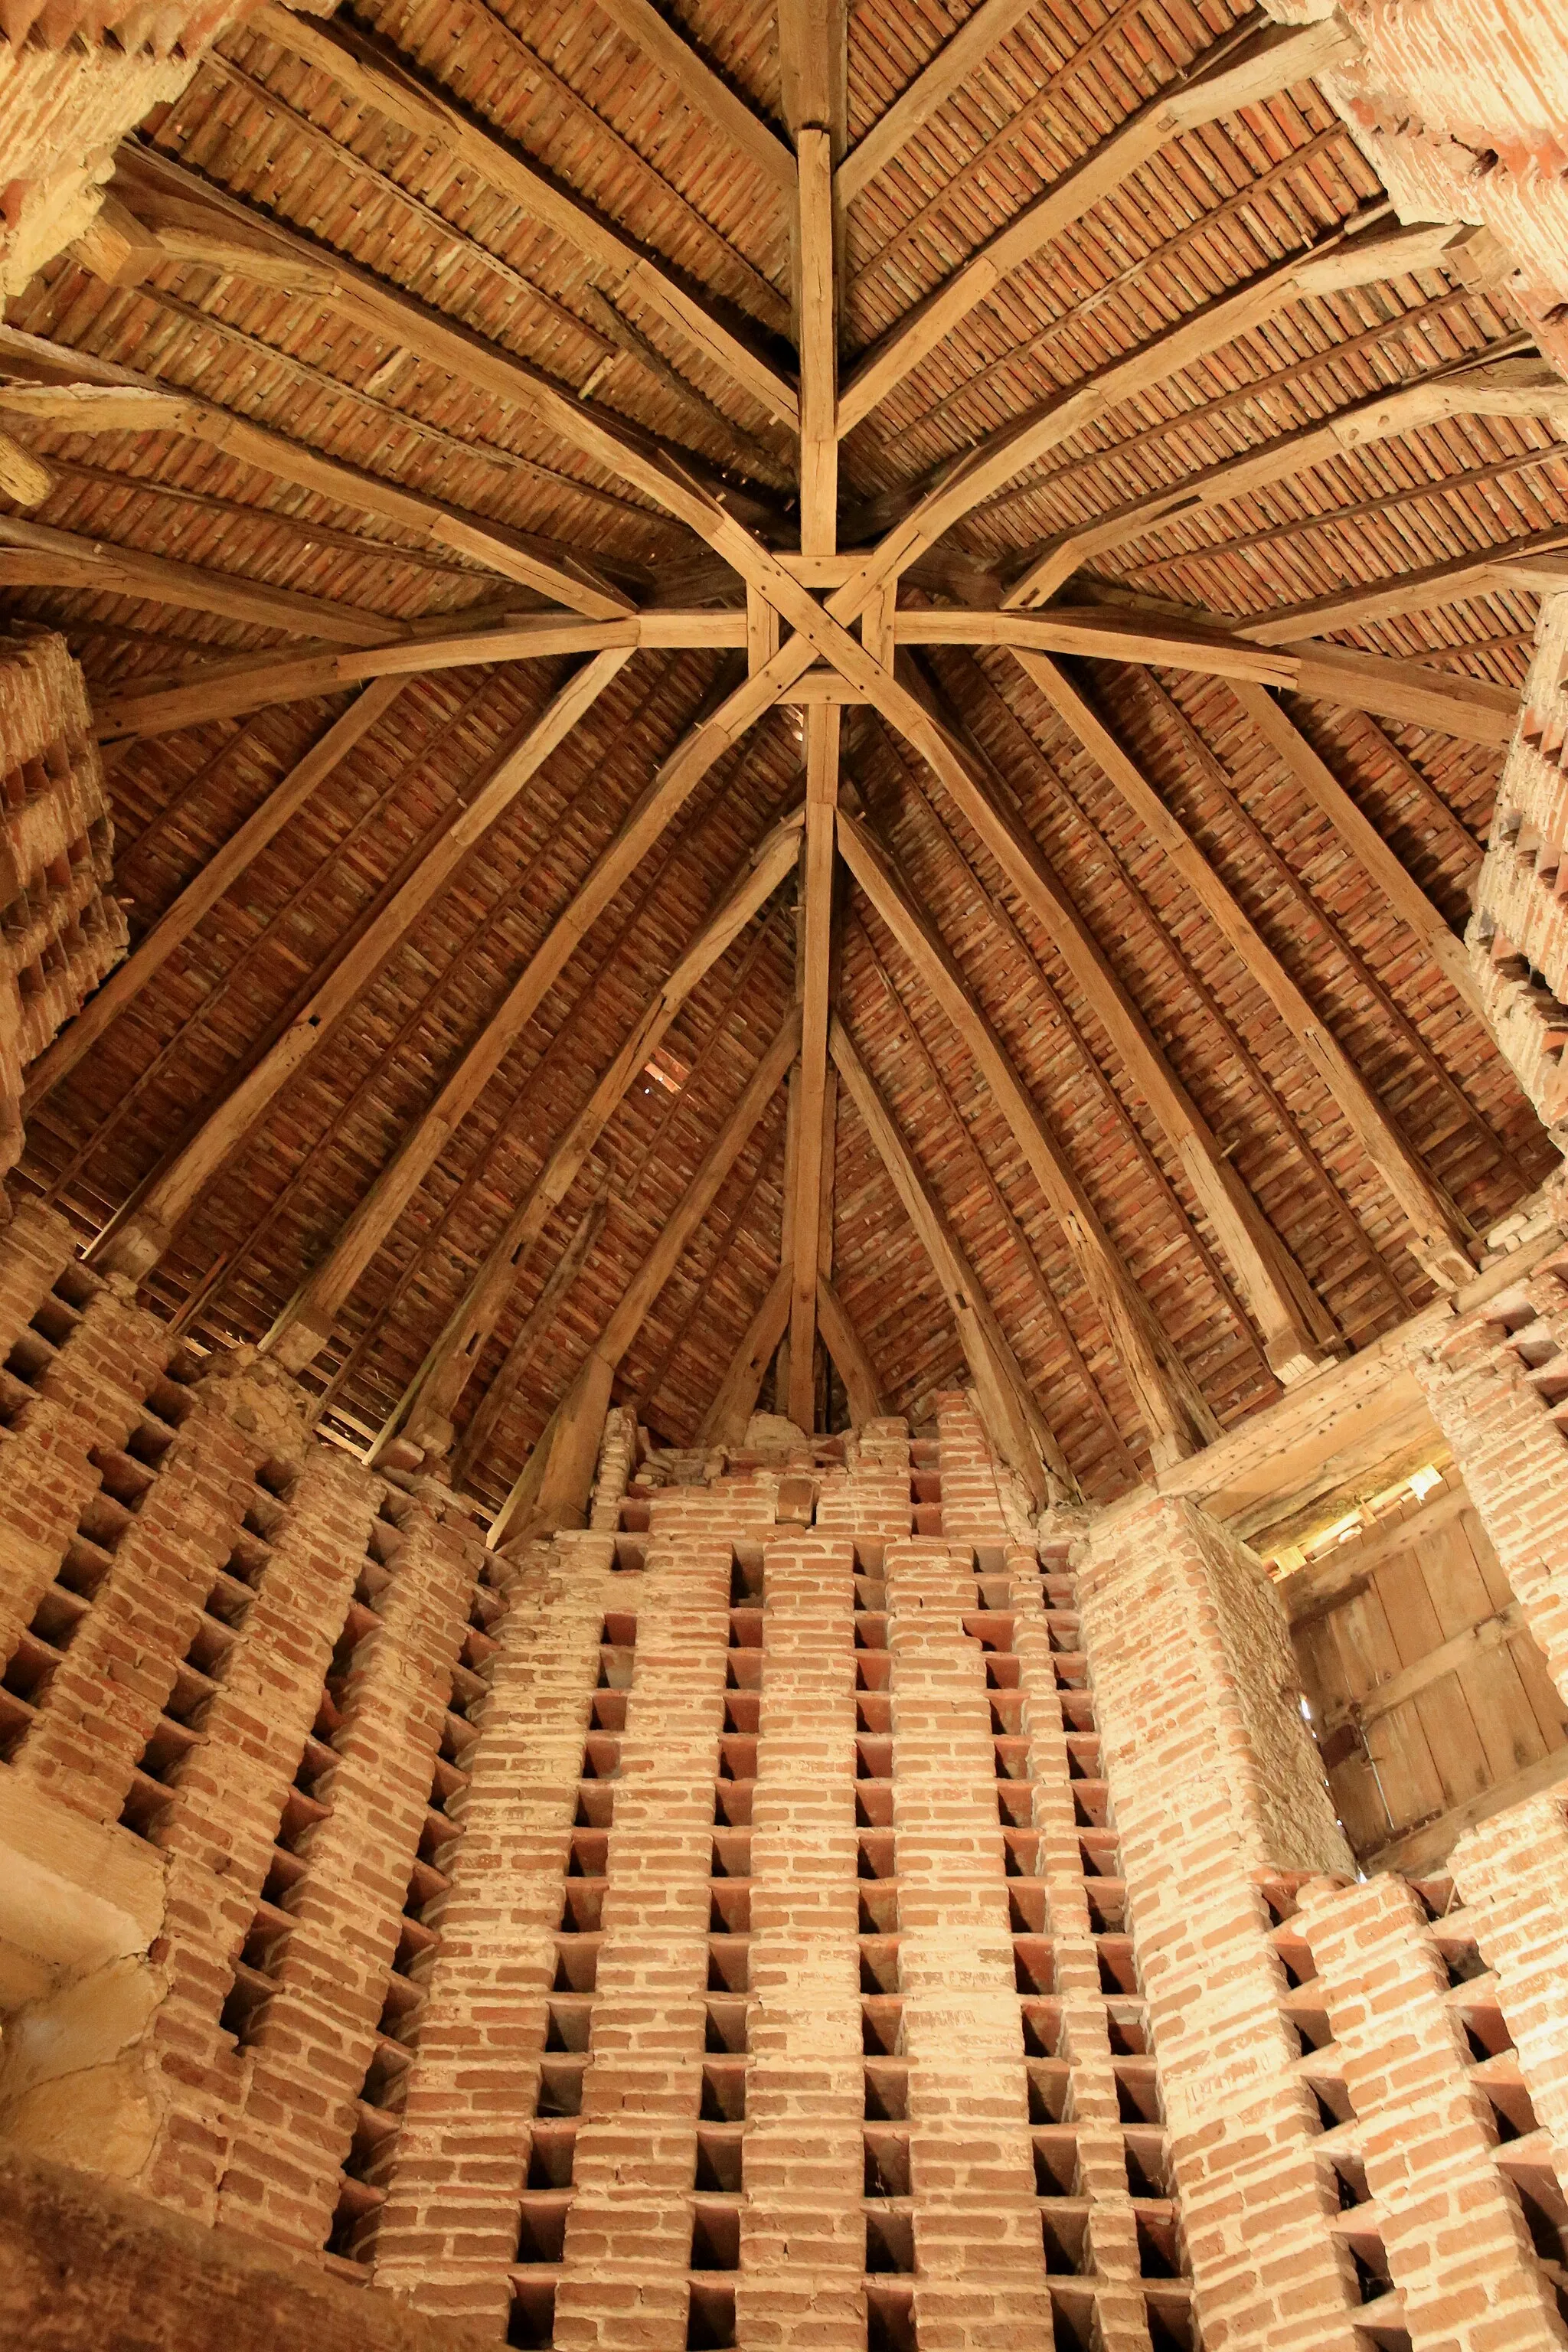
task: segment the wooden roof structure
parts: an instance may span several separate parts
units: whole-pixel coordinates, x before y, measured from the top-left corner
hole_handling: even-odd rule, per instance
[[[110,769],[132,958],[32,1071],[23,1176],[198,1343],[260,1342],[319,1391],[321,1428],[359,1447],[417,1441],[497,1509],[565,1399],[629,1402],[673,1444],[738,1438],[776,1347],[778,1407],[820,1424],[821,1333],[852,1413],[927,1413],[937,1388],[967,1380],[1036,1490],[1107,1501],[1467,1278],[1477,1236],[1542,1181],[1556,1157],[1483,1024],[1458,940],[1542,588],[1568,576],[1568,389],[1537,356],[1467,230],[1405,226],[1315,80],[1352,37],[1331,21],[1290,29],[1213,0],[355,0],[328,18],[264,5],[125,145],[98,226],[36,279],[0,327],[0,582],[12,626],[59,629],[85,667]]]

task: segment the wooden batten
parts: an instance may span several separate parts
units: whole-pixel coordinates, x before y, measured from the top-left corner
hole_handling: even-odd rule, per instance
[[[838,836],[847,865],[876,911],[930,987],[995,1096],[1012,1132],[1080,1265],[1133,1388],[1157,1465],[1180,1457],[1217,1433],[1217,1424],[1191,1376],[1164,1342],[1077,1175],[1027,1096],[995,1031],[972,998],[962,973],[883,851],[856,820],[841,810]]]
[[[1223,882],[1092,707],[1059,667],[1043,657],[1019,652],[1014,655],[1135,811],[1191,887],[1219,930],[1264,989],[1302,1049],[1320,1069],[1376,1171],[1409,1222],[1412,1248],[1434,1281],[1449,1290],[1467,1281],[1473,1270],[1466,1252],[1470,1236],[1464,1221],[1439,1192],[1346,1055]]]
[[[1017,1472],[1038,1504],[1077,1494],[1076,1481],[1041,1413],[1010,1346],[934,1195],[916,1164],[892,1117],[841,1021],[835,1017],[829,1036],[834,1063],[889,1176],[945,1296],[990,1428],[1008,1465]]]
[[[582,1525],[616,1372],[653,1303],[670,1276],[784,1076],[799,1045],[799,1015],[793,1010],[770,1045],[720,1135],[711,1147],[535,1447],[489,1535],[491,1549],[523,1543],[539,1528]]]
[[[455,870],[458,864],[625,666],[626,653],[601,654],[576,674],[520,741],[498,764],[493,774],[304,1011],[191,1141],[129,1217],[106,1230],[93,1248],[92,1260],[106,1270],[140,1276],[156,1263],[196,1196],[239,1147],[254,1122],[306,1061]]]
[[[378,1453],[403,1432],[427,1454],[444,1453],[452,1442],[451,1420],[498,1319],[529,1265],[531,1254],[550,1218],[567,1197],[604,1129],[665,1037],[692,991],[767,901],[795,861],[801,822],[794,816],[773,828],[629,1034],[584,1107],[552,1150],[538,1181],[510,1218],[377,1440]],[[464,1442],[469,1458],[483,1438],[471,1436]],[[479,1411],[494,1421],[489,1391]]]

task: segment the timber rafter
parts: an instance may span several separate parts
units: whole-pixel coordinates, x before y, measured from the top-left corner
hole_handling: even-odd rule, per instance
[[[636,102],[580,79],[568,39],[546,61],[499,19],[448,69],[420,20],[390,38],[352,21],[264,8],[195,84],[178,120],[135,142],[59,285],[41,283],[0,333],[0,579],[20,615],[78,621],[128,823],[143,830],[137,946],[32,1075],[33,1171],[92,1229],[95,1261],[142,1279],[184,1327],[260,1342],[312,1386],[342,1433],[378,1459],[453,1462],[493,1508],[501,1541],[584,1501],[611,1395],[681,1432],[736,1444],[762,1397],[809,1428],[830,1356],[860,1416],[929,1405],[896,1312],[911,1248],[953,1317],[993,1433],[1039,1504],[1170,1468],[1249,1410],[1468,1270],[1474,1239],[1544,1171],[1539,1138],[1494,1055],[1453,1066],[1453,1009],[1477,1001],[1447,912],[1517,705],[1517,661],[1450,665],[1444,650],[1568,577],[1568,394],[1474,287],[1466,235],[1396,226],[1324,113],[1310,78],[1353,48],[1338,19],[1152,54],[1144,82],[1082,112],[1102,39],[1040,76],[1041,121],[1071,85],[1074,134],[1036,194],[1006,197],[936,127],[1026,19],[1018,0],[988,0],[870,111],[842,0],[783,0],[770,75],[752,83],[713,12],[604,0],[644,92],[676,93],[686,145],[651,137]],[[1355,584],[1332,595],[1263,595],[1217,541],[1204,562],[1226,590],[1204,609],[1131,594],[1120,567],[1194,518],[1330,468],[1373,516],[1380,457],[1421,451],[1439,509],[1449,479],[1518,461],[1531,501],[1488,530],[1457,488],[1446,538],[1370,534]],[[913,984],[892,996],[1000,1244],[1054,1333],[1039,1391],[984,1292],[964,1219],[930,1174],[931,1141],[903,1126],[899,1066],[868,1074],[893,988],[881,942]],[[573,999],[566,979],[700,803],[715,813],[731,898],[712,908],[672,856],[643,965]],[[950,184],[985,192],[953,266],[890,317],[887,257]],[[1460,349],[1315,393],[1335,351],[1379,356],[1439,313]],[[1150,749],[1191,730],[1226,845],[1176,808]],[[1101,287],[1085,280],[1103,224],[1135,190],[1174,207]],[[1013,767],[997,701],[1070,776],[1077,830],[1054,818]],[[555,1041],[580,1016],[600,1076],[585,1105],[551,1072]],[[154,668],[101,631],[158,615],[190,661]],[[1268,795],[1224,784],[1213,737],[1246,730]],[[1100,838],[1145,911],[1137,943],[1116,939]],[[1181,159],[1196,131],[1242,180],[1195,194]],[[1232,376],[1278,388],[1268,426],[1231,425]],[[1128,1246],[1124,1199],[1159,1202],[1168,1249]],[[782,891],[721,1001],[715,972],[740,930]],[[430,772],[388,763],[388,730],[428,730]],[[521,1194],[510,1100],[530,1101],[535,1170]],[[1180,488],[1137,455],[1187,432]],[[960,413],[985,420],[933,471],[935,439]],[[1270,893],[1296,907],[1289,951],[1265,918]],[[1205,1335],[1193,1301],[1214,1300],[1237,1343]],[[972,1127],[961,1104],[982,1087],[995,1114]]]

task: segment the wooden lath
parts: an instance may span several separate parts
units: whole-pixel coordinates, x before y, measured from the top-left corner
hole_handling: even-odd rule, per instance
[[[109,1228],[94,1247],[94,1262],[108,1270],[140,1275],[157,1260],[195,1197],[240,1146],[255,1120],[303,1064],[456,870],[458,864],[620,671],[628,656],[619,651],[598,656],[570,680],[513,750],[500,761],[485,787],[413,874],[359,943],[249,1076],[230,1096],[140,1203],[134,1216]]]
[[[1004,778],[967,733],[962,742],[974,778],[956,803],[1023,907],[1036,919],[1063,961],[1163,1130],[1200,1206],[1215,1228],[1246,1306],[1262,1334],[1269,1364],[1287,1381],[1302,1377],[1319,1363],[1334,1329],[1226,1154],[1043,851],[1027,833]]]
[[[1047,604],[1079,569],[1156,530],[1161,524],[1212,511],[1339,456],[1447,418],[1468,415],[1538,417],[1561,436],[1568,438],[1568,388],[1551,368],[1537,360],[1511,359],[1445,372],[1346,408],[1321,424],[1284,434],[1239,457],[1228,458],[1173,488],[1129,501],[1102,519],[1058,534],[1036,551],[1004,596],[1005,604],[1028,610]]]
[[[528,163],[519,152],[489,131],[347,20],[305,19],[280,6],[268,5],[250,20],[257,30],[332,76],[348,92],[403,129],[460,160],[575,247],[595,267],[605,291],[620,291],[647,303],[771,413],[793,425],[798,414],[795,392],[746,337],[716,315],[715,307],[679,281],[616,226]]]
[[[492,1549],[524,1540],[537,1528],[582,1524],[615,1375],[650,1307],[679,1262],[794,1059],[799,1043],[799,1013],[792,1011],[768,1047],[717,1139],[713,1142],[655,1244],[641,1264],[530,1457],[489,1533]]]
[[[1262,986],[1308,1058],[1316,1064],[1384,1183],[1409,1222],[1412,1249],[1431,1278],[1445,1289],[1457,1287],[1472,1271],[1465,1248],[1470,1237],[1466,1222],[1440,1192],[1339,1044],[1201,851],[1193,842],[1095,709],[1058,666],[1020,651],[1014,656],[1135,811],[1226,940]]]
[[[696,984],[737,939],[795,864],[801,825],[796,816],[772,829],[718,908],[649,1003],[581,1111],[554,1148],[534,1187],[509,1220],[377,1440],[376,1455],[403,1433],[426,1454],[443,1454],[452,1444],[451,1420],[507,1300],[524,1275],[532,1248],[552,1215],[564,1202],[605,1126],[662,1043]],[[318,1314],[326,1313],[326,1284],[316,1294]],[[341,1264],[332,1287],[350,1271]],[[431,1137],[439,1143],[446,1139],[437,1126]]]
[[[611,618],[630,608],[630,600],[580,559],[532,536],[466,514],[381,477],[344,464],[210,402],[161,386],[154,379],[0,328],[0,355],[26,364],[49,366],[78,380],[43,384],[0,383],[0,413],[71,433],[106,434],[128,431],[163,431],[187,436],[230,454],[284,482],[323,495],[347,509],[389,520],[594,618]]]
[[[838,819],[839,847],[854,878],[938,1003],[983,1074],[1057,1223],[1063,1228],[1128,1377],[1158,1465],[1183,1456],[1217,1434],[1217,1424],[1195,1383],[1154,1323],[1079,1178],[1025,1089],[994,1029],[968,990],[962,972],[881,847],[858,821],[841,809]]]
[[[858,369],[845,387],[839,407],[840,432],[847,434],[880,403],[1015,269],[1038,254],[1146,162],[1173,135],[1268,98],[1353,54],[1357,44],[1335,17],[1296,27],[1268,26],[1245,55],[1217,67],[1203,58],[1183,86],[1163,91],[1009,223],[919,307]]]
[[[835,1065],[891,1180],[946,1297],[980,1400],[983,1414],[1008,1465],[1018,1473],[1038,1503],[1076,1493],[1076,1482],[958,1241],[841,1020],[835,1018],[829,1041]]]

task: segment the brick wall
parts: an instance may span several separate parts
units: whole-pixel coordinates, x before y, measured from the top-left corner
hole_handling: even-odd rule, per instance
[[[0,301],[19,291],[35,272],[89,229],[96,217],[117,147],[153,107],[172,101],[184,91],[206,45],[248,12],[230,0],[14,0],[5,14],[5,41],[0,46]]]
[[[1022,2341],[1078,2352],[1167,2352],[1234,2347],[1528,2352],[1562,2342],[1568,2090],[1562,1800],[1517,1806],[1461,1842],[1451,1885],[1355,1885],[1301,1714],[1274,1591],[1247,1554],[1191,1505],[1153,1496],[1033,1530],[966,1398],[943,1396],[934,1433],[884,1421],[844,1436],[710,1454],[655,1452],[622,1414],[606,1426],[593,1528],[492,1554],[445,1492],[379,1474],[311,1438],[292,1381],[245,1352],[203,1360],[74,1256],[62,1222],[25,1206],[0,1236],[0,1622],[4,1635],[0,1846],[12,1790],[26,1791],[26,1835],[162,1865],[158,1932],[35,1997],[5,2021],[0,2121],[20,2147],[111,2176],[234,2242],[395,2294],[428,2326],[567,2352],[996,2352]],[[1424,1371],[1517,1586],[1552,1643],[1562,1565],[1563,1269],[1550,1258],[1522,1285],[1460,1319]]]
[[[1092,1528],[1080,1588],[1085,1649],[1102,1732],[1105,1772],[1121,1847],[1138,1970],[1148,2005],[1204,2340],[1210,2352],[1255,2344],[1354,2352],[1356,2299],[1354,2269],[1332,2226],[1339,2204],[1333,2171],[1317,2148],[1332,2088],[1312,2081],[1289,2015],[1292,1976],[1311,1972],[1289,1930],[1300,1879],[1352,1868],[1293,1688],[1295,1675],[1283,1616],[1256,1560],[1190,1504],[1148,1497],[1105,1516]]]
[[[0,1175],[16,1161],[22,1147],[20,1097],[23,1073],[126,951],[128,934],[124,912],[111,894],[113,834],[103,772],[82,676],[58,635],[42,635],[0,645]],[[6,74],[26,78],[30,65],[0,47],[0,170],[8,170]],[[4,232],[0,229],[0,299],[4,283]],[[86,78],[90,68],[73,59],[70,73]]]
[[[1562,1146],[1568,1149],[1568,1082],[1561,1058],[1568,1029],[1568,907],[1559,884],[1564,852],[1568,847],[1568,778],[1562,764],[1568,738],[1568,594],[1543,598],[1537,626],[1537,639],[1515,732],[1506,758],[1467,936],[1469,957],[1480,985],[1494,1034],[1543,1122]]]
[[[1462,1318],[1440,1342],[1413,1358],[1414,1368],[1508,1578],[1560,1690],[1568,1697],[1568,1250],[1542,1262],[1526,1279]]]
[[[1417,2352],[1440,2346],[1460,2352],[1544,2352],[1563,2342],[1554,2277],[1535,2253],[1531,2227],[1531,2172],[1517,2166],[1518,2126],[1531,2120],[1515,2104],[1518,2070],[1497,1979],[1481,1969],[1471,1921],[1452,1907],[1453,1886],[1445,1879],[1419,1888],[1389,1873],[1343,1890],[1321,1884],[1302,1889],[1296,1922],[1314,1959],[1313,2010],[1297,2009],[1302,2037],[1319,2042],[1319,2063],[1334,2059],[1353,2120],[1333,2131],[1342,2210],[1337,2231],[1355,2263],[1367,2318],[1384,2327],[1402,2326]]]
[[[1568,53],[1562,12],[1552,0],[1352,0],[1343,12],[1365,45],[1357,61],[1321,82],[1388,188],[1402,219],[1412,222],[1464,221],[1486,227],[1498,243],[1494,276],[1560,370],[1568,365],[1568,340],[1560,313],[1568,295]],[[1268,0],[1269,14],[1286,22],[1328,14],[1329,0]]]

